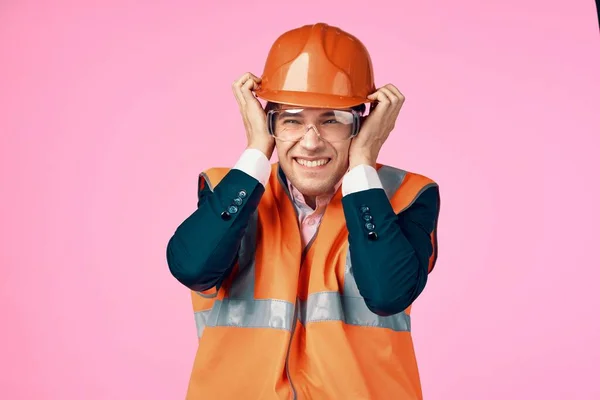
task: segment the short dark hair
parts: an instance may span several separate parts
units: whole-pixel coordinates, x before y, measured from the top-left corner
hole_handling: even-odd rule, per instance
[[[274,110],[280,107],[281,104],[272,102],[267,102],[266,106],[265,107],[265,112],[270,112],[268,111]],[[353,110],[357,112],[361,115],[365,113],[366,109],[366,105],[364,104],[360,104],[358,105],[350,108]]]

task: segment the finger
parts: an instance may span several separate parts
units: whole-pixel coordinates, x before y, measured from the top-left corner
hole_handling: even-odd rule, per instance
[[[251,77],[241,86],[240,92],[243,98],[246,105],[255,102],[260,104],[252,92],[258,88],[258,82]]]
[[[379,90],[387,96],[392,106],[392,107],[396,107],[400,101],[400,100],[390,89],[386,87],[383,87]]]
[[[234,86],[240,87],[249,79],[256,79],[260,80],[260,78],[256,77],[256,76],[249,72],[246,72],[236,80],[234,82]]]
[[[388,96],[380,89],[368,96],[369,99],[374,101],[374,105],[377,107],[373,107],[370,109],[374,112],[377,112],[377,110],[382,110],[379,112],[383,112],[390,106],[391,102]]]
[[[251,77],[242,84],[241,89],[244,90],[254,90],[259,87],[260,80],[257,78],[251,76]]]
[[[396,110],[395,111],[399,113],[400,109],[402,108],[403,104],[405,101],[405,97],[396,87],[392,85],[388,85],[387,89],[392,93],[397,101],[393,104],[396,108]]]
[[[233,86],[239,89],[240,89],[249,81],[255,82],[258,86],[262,80],[261,78],[253,74],[248,72],[243,75],[237,80],[234,82]]]
[[[247,84],[251,85],[250,90],[254,90],[262,80],[262,79],[253,74],[249,72],[247,72],[238,79],[233,83],[232,88],[240,106],[242,107],[246,105],[247,98],[243,95],[242,88]]]
[[[400,91],[398,88],[391,84],[386,85],[384,86],[393,93],[399,98],[400,98],[402,102],[405,98],[405,97]]]
[[[246,73],[243,75],[235,81],[233,82],[232,86],[232,90],[240,108],[240,109],[245,106],[245,101],[241,92],[241,87],[249,78],[249,73]]]
[[[232,86],[233,95],[234,93],[235,98],[240,110],[244,107],[245,103],[243,97],[238,89],[234,86],[233,88]]]
[[[253,80],[259,85],[262,80],[263,79],[251,73],[248,73],[249,77]]]
[[[377,104],[379,108],[379,104],[384,106],[389,103],[389,100],[385,94],[378,90],[374,93],[368,96],[369,99],[373,101],[373,103]]]

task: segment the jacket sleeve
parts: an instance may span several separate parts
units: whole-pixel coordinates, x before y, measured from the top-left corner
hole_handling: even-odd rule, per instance
[[[440,203],[439,190],[437,186],[431,186],[422,192],[408,208],[396,215],[383,189],[371,189],[353,193],[343,197],[342,202],[349,234],[349,245],[356,284],[369,309],[376,314],[384,316],[396,314],[404,310],[413,303],[424,289],[429,271],[429,261],[431,256],[437,257],[437,250],[432,242],[436,232]],[[369,221],[374,225],[368,226]]]
[[[256,179],[238,169],[231,169],[213,189],[202,174],[200,177],[197,210],[184,220],[178,227],[168,242],[166,256],[170,271],[177,280],[192,290],[205,291],[214,287],[218,288],[231,271],[236,261],[240,245],[251,216],[256,210],[265,190],[263,185]]]

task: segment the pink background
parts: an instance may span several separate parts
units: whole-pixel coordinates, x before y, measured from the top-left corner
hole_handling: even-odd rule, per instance
[[[407,96],[405,107],[379,161],[431,176],[441,184],[440,260],[413,312],[413,331],[426,399],[599,399],[600,321],[598,242],[598,135],[600,131],[600,39],[593,0],[429,1],[319,1],[293,2],[127,2],[1,2],[0,7],[0,171],[1,182],[0,399],[183,399],[196,346],[196,333],[188,291],[170,276],[165,259],[165,245],[176,226],[195,209],[197,173],[210,166],[232,166],[245,146],[243,126],[229,85],[246,70],[260,75],[269,46],[280,33],[302,24],[325,21],[353,32],[368,46],[375,64],[377,86],[392,82]]]

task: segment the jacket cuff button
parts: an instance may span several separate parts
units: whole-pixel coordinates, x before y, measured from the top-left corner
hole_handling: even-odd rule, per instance
[[[228,208],[228,213],[233,214],[237,213],[238,211],[238,207],[234,205],[230,205]]]
[[[230,220],[231,216],[229,212],[225,211],[223,211],[220,215],[222,219],[226,221],[229,220]]]
[[[369,240],[374,241],[378,239],[378,236],[376,232],[372,231],[368,232],[368,236],[367,234]]]

